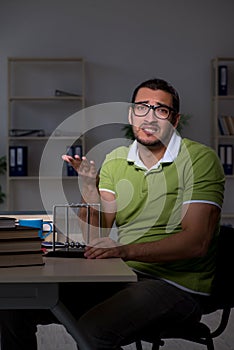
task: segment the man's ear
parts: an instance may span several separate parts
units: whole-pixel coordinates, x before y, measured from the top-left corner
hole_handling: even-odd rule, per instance
[[[180,120],[181,114],[177,113],[179,114],[176,114],[174,118],[174,121],[173,125],[175,129],[176,129],[178,125]]]
[[[132,124],[132,108],[130,105],[128,113],[128,120],[129,124],[133,125]]]

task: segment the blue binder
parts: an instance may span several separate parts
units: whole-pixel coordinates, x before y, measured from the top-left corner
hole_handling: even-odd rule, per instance
[[[27,154],[27,150],[28,150],[26,146],[17,146],[16,149],[16,154],[17,152],[16,159],[16,176],[27,176],[28,174],[28,169]]]
[[[218,68],[218,94],[221,95],[227,95],[228,93],[228,70],[226,65],[220,65]]]
[[[28,150],[26,146],[10,146],[9,149],[9,175],[12,176],[27,176],[28,174]]]

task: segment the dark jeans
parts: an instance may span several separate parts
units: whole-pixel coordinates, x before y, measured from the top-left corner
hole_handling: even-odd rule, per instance
[[[121,346],[132,342],[142,334],[153,324],[156,332],[181,323],[197,321],[201,318],[202,308],[198,299],[191,294],[183,291],[171,285],[164,281],[156,279],[141,279],[136,283],[123,284],[99,283],[95,284],[91,283],[71,284],[67,284],[61,285],[60,296],[62,301],[78,320],[77,325],[78,329],[82,335],[82,339],[78,343],[78,350],[120,350]],[[33,350],[37,349],[35,333],[37,324],[41,324],[58,323],[50,312],[45,310],[7,310],[1,312],[2,325],[1,342],[1,350]]]

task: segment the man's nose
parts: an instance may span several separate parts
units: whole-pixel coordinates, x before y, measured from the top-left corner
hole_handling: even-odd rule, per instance
[[[146,115],[144,119],[148,121],[153,121],[157,120],[157,119],[154,113],[154,109],[153,111],[152,107]]]

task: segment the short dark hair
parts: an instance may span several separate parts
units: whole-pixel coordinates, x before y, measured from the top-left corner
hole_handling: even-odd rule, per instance
[[[140,88],[141,88],[145,87],[154,90],[162,90],[171,94],[172,96],[173,102],[173,107],[175,111],[176,114],[179,113],[180,105],[180,100],[178,92],[175,90],[173,86],[164,80],[160,79],[154,78],[141,83],[141,84],[136,87],[133,93],[131,102],[134,103],[135,101],[136,96]]]

